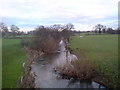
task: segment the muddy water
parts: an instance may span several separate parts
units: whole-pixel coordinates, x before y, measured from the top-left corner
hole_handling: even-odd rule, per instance
[[[35,61],[32,65],[32,72],[34,72],[36,76],[35,77],[35,87],[38,88],[106,88],[102,86],[95,82],[81,82],[77,80],[75,80],[71,78],[70,80],[66,79],[62,79],[59,75],[55,74],[55,71],[54,73],[53,69],[55,66],[59,66],[59,65],[61,66],[65,64],[63,63],[69,62],[66,59],[66,52],[65,45],[61,40],[60,45],[60,49],[59,53],[46,55],[41,57],[40,59]]]

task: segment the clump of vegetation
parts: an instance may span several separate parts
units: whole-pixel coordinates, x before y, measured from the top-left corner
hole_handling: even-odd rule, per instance
[[[92,80],[93,76],[94,78],[96,74],[95,75],[96,72],[94,68],[94,64],[91,62],[87,60],[83,60],[79,58],[78,60],[71,61],[70,65],[71,64],[70,66],[67,62],[64,66],[60,67],[62,66],[56,67],[56,71],[62,76],[64,77],[65,76],[76,78],[80,80]]]
[[[69,38],[72,32],[69,31],[73,28],[73,25],[72,24],[60,25],[54,24],[56,25],[48,26],[50,27],[41,26],[37,27],[34,32],[33,34],[34,38],[29,42],[25,40],[24,40],[20,43],[24,46],[30,47],[29,48],[34,50],[41,51],[47,54],[50,53],[56,53],[54,52],[58,51],[59,47],[59,43],[61,39],[66,40],[64,41],[68,41]]]
[[[36,30],[34,34],[34,38],[33,38],[32,42],[31,42],[29,47],[34,50],[41,51],[45,53],[53,53],[57,51],[59,47],[59,42],[61,39],[60,33],[59,32],[47,27],[42,26],[38,26],[40,27],[36,28]]]
[[[73,60],[72,64],[74,67],[76,71],[77,69],[78,77],[81,81],[82,80],[90,80],[94,77],[96,72],[94,68],[94,64],[91,62],[87,60],[82,60],[78,59],[80,60],[74,61]]]

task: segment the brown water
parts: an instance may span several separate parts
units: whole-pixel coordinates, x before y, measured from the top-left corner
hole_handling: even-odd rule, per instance
[[[72,77],[70,80],[66,79],[62,79],[58,74],[55,74],[55,72],[53,70],[54,67],[57,66],[61,66],[65,64],[65,63],[69,61],[66,60],[66,53],[65,44],[62,42],[61,41],[60,47],[60,51],[59,53],[46,55],[42,57],[38,60],[35,61],[32,65],[32,72],[35,72],[35,87],[38,88],[106,88],[101,85],[95,82],[81,82],[77,80],[74,80]],[[69,52],[68,56],[70,57],[74,56],[73,55],[72,56]]]

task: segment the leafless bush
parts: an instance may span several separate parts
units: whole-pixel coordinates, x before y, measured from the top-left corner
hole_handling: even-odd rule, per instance
[[[78,59],[80,60],[74,61],[72,62],[72,66],[73,65],[75,70],[77,70],[78,78],[80,78],[82,80],[86,80],[91,79],[95,76],[95,72],[93,63],[87,60],[82,60]]]
[[[78,59],[78,60],[73,61],[72,60],[71,65],[73,65],[73,69],[71,66],[68,66],[67,62],[64,66],[60,67],[61,66],[57,67],[56,68],[56,69],[60,75],[65,76],[76,78],[80,79],[81,80],[91,80],[95,75],[96,70],[95,72],[94,67],[93,63],[89,62],[91,61],[86,60],[82,60]]]
[[[35,50],[39,50],[45,53],[53,53],[57,51],[59,47],[59,43],[58,42],[60,41],[61,37],[59,32],[57,31],[51,30],[50,28],[42,26],[41,26],[37,28],[36,31],[34,35],[35,37],[33,41],[32,40],[31,48]]]

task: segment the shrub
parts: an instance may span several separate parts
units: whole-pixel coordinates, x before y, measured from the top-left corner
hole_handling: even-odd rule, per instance
[[[57,31],[55,31],[47,27],[41,26],[37,28],[34,35],[35,37],[32,41],[30,48],[35,49],[33,50],[38,50],[39,52],[39,50],[45,53],[53,53],[57,51],[59,47],[59,43],[57,42],[60,42],[61,38],[60,33]]]
[[[95,71],[93,67],[93,63],[89,62],[91,61],[86,60],[82,60],[78,59],[80,60],[74,61],[72,62],[72,66],[73,65],[75,70],[78,70],[76,71],[78,78],[80,78],[81,80],[85,80],[92,79],[95,75]]]
[[[84,60],[86,61],[82,60],[74,60],[76,61],[72,61],[71,64],[73,67],[69,66],[67,63],[63,66],[62,67],[60,66],[56,67],[56,71],[62,76],[64,77],[65,76],[76,78],[80,79],[81,80],[90,80],[95,76],[95,72],[96,72],[93,67],[92,63],[89,63],[91,62]]]

